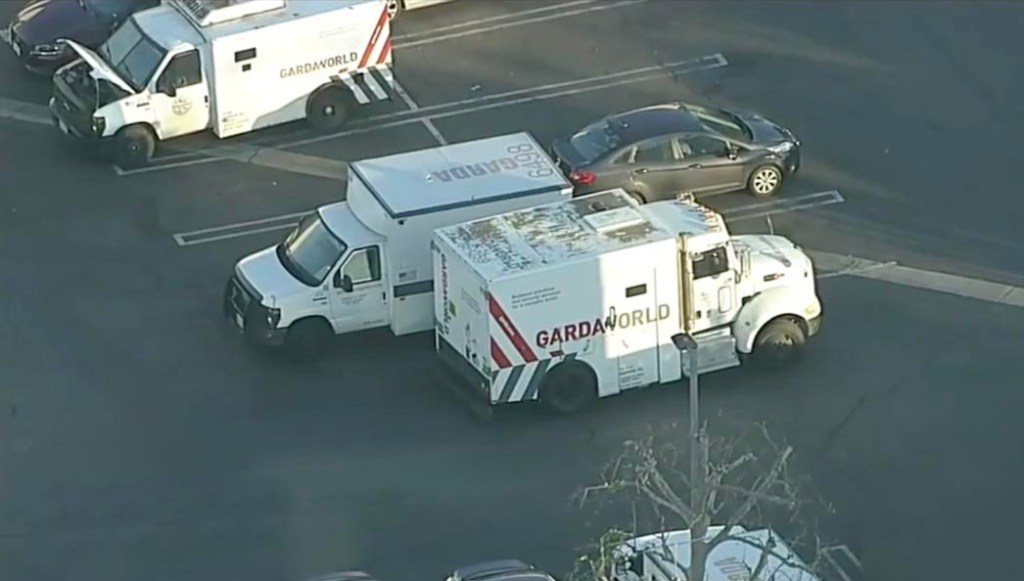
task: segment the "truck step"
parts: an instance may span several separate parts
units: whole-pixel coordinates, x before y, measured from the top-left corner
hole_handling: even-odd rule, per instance
[[[736,349],[736,340],[728,328],[722,328],[693,336],[698,346],[698,365],[699,373],[703,374],[739,366],[740,362],[739,355]],[[689,365],[684,362],[684,375]]]

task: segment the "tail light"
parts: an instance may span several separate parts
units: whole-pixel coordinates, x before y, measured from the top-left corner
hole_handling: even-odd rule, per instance
[[[596,180],[596,174],[588,171],[583,171],[577,170],[570,173],[569,178],[574,184],[584,186],[593,184]]]

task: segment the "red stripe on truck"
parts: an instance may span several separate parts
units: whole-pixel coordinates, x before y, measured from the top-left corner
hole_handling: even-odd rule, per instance
[[[375,29],[362,56],[358,66],[359,69],[365,68],[373,50],[380,36],[384,26],[389,19],[386,7],[379,18]]]
[[[528,363],[537,361],[537,357],[501,306],[492,295],[488,292],[487,297],[489,312],[506,334],[521,357]]]
[[[491,359],[501,368],[506,368],[511,367],[511,362],[501,349],[497,342],[492,338],[490,342]]]
[[[380,65],[385,63],[388,59],[390,55],[392,48],[392,40],[389,38],[384,45],[381,52],[376,64]]]

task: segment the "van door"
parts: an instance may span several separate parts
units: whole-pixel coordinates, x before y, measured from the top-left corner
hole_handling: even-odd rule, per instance
[[[330,301],[332,323],[337,334],[385,326],[388,322],[388,295],[381,267],[381,247],[377,244],[354,250],[334,273],[331,286]]]
[[[622,287],[621,294],[612,301],[616,308],[610,315],[614,317],[615,328],[611,334],[612,354],[617,358],[619,390],[625,390],[657,383],[659,379],[659,333],[660,327],[656,322],[669,316],[669,306],[658,304],[654,270],[641,277],[630,277],[629,286]]]
[[[693,326],[691,334],[730,324],[735,319],[735,314],[739,307],[736,295],[736,273],[731,267],[728,250],[725,245],[702,252],[691,253],[690,257],[693,276],[693,287],[691,295],[693,302]]]
[[[210,121],[209,87],[204,78],[199,51],[194,49],[172,56],[151,89],[151,104],[154,122],[157,126],[162,139],[166,139],[203,131],[209,127]]]

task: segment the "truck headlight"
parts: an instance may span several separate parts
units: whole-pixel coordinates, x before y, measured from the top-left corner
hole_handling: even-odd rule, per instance
[[[106,126],[105,117],[97,116],[92,118],[92,130],[95,134],[100,135],[105,131]]]
[[[276,328],[280,320],[281,316],[281,310],[277,308],[266,308],[266,320],[268,327],[272,329]]]

